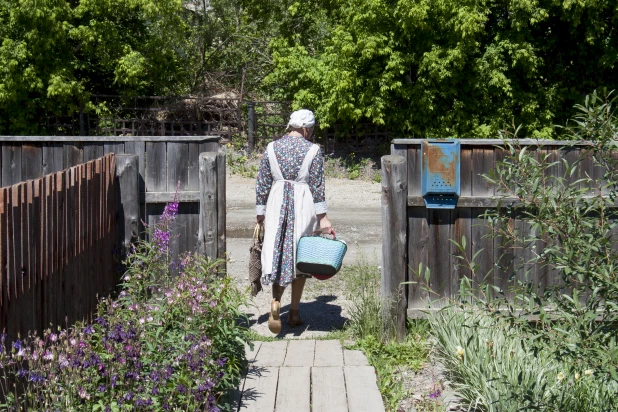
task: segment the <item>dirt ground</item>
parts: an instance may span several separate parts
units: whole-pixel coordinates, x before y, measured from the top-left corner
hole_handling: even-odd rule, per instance
[[[348,245],[348,251],[344,259],[344,265],[353,264],[362,254],[369,264],[381,265],[381,256],[382,238],[380,200],[381,187],[379,183],[326,178],[326,199],[329,210],[328,215],[339,238],[346,241]],[[306,325],[289,330],[286,325],[290,298],[290,292],[286,290],[282,302],[282,312],[283,328],[279,336],[290,338],[312,338],[322,336],[335,329],[341,328],[347,319],[346,301],[343,295],[342,284],[335,277],[326,281],[308,279],[299,310]],[[252,242],[251,238],[255,224],[255,180],[229,174],[226,187],[227,205],[227,249],[230,260],[228,271],[237,281],[241,287],[248,287],[248,253]],[[266,289],[251,299],[246,311],[250,318],[251,328],[256,332],[264,336],[273,336],[267,327],[268,312],[270,307],[271,291]]]

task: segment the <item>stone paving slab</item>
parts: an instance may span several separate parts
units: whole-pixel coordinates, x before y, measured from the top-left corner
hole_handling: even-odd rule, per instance
[[[314,366],[311,371],[311,390],[313,412],[348,412],[348,406],[346,392],[345,381],[342,367],[338,365],[339,366],[323,367]]]
[[[274,412],[277,385],[278,381],[279,368],[266,368],[252,367],[247,373],[240,402],[239,411],[254,412]]]
[[[318,340],[315,344],[314,366],[344,366],[343,350],[340,341],[336,340]]]
[[[344,366],[344,372],[349,411],[352,412],[383,412],[385,411],[381,396],[377,386],[375,369],[370,366]]]
[[[276,398],[276,412],[311,412],[310,401],[311,382],[310,379],[310,367],[283,367],[279,369],[279,379]]]
[[[283,366],[290,367],[309,367],[313,366],[316,342],[315,340],[293,340],[289,341],[285,360]]]
[[[233,405],[233,411],[256,412],[380,412],[385,411],[380,393],[377,386],[375,369],[369,365],[365,356],[361,351],[351,351],[343,349],[339,341],[291,340],[255,343],[253,350],[245,348],[250,365],[240,389],[234,395],[238,399]]]
[[[281,367],[285,359],[288,341],[262,342],[260,349],[257,353],[254,364],[255,366],[264,367]]]
[[[345,366],[369,366],[368,362],[363,352],[359,350],[353,350],[343,349],[344,361]]]

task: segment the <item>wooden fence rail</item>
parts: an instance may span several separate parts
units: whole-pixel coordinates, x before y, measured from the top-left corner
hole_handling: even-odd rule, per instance
[[[83,164],[0,189],[0,330],[5,330],[10,339],[15,339],[19,333],[23,334],[29,331],[41,331],[52,325],[70,325],[79,320],[90,318],[96,306],[98,296],[108,295],[117,285],[117,269],[114,264],[114,249],[117,243],[116,208],[117,185],[115,156],[110,154]]]
[[[461,279],[465,277],[472,277],[470,271],[460,265],[459,253],[451,240],[460,241],[464,235],[467,240],[466,255],[470,257],[475,255],[478,268],[476,281],[486,281],[507,291],[519,280],[530,279],[541,288],[557,284],[560,280],[559,274],[545,265],[526,264],[534,255],[542,253],[543,246],[540,241],[534,248],[506,248],[500,240],[490,236],[492,229],[482,215],[488,210],[497,206],[500,192],[482,177],[495,168],[496,163],[505,158],[504,140],[461,140],[461,196],[455,209],[427,209],[421,196],[421,139],[395,139],[391,148],[391,155],[384,158],[390,163],[400,160],[404,164],[403,168],[392,169],[402,173],[407,183],[407,193],[403,196],[395,197],[389,196],[388,182],[397,181],[398,177],[388,175],[392,168],[383,168],[383,202],[393,202],[404,203],[383,208],[383,219],[387,218],[386,211],[399,207],[406,207],[405,222],[391,222],[389,226],[395,229],[402,224],[406,234],[403,240],[385,233],[383,276],[391,278],[387,292],[395,290],[394,283],[400,284],[402,279],[409,281],[419,281],[414,274],[421,264],[430,270],[429,286],[436,294],[431,296],[420,283],[407,284],[402,290],[401,299],[407,301],[407,316],[423,316],[424,310],[441,307],[445,299],[457,296]],[[519,145],[527,147],[528,153],[539,158],[548,154],[550,163],[564,158],[572,165],[585,151],[585,143],[527,140],[519,140]],[[574,182],[586,176],[601,178],[602,170],[594,166],[591,158],[586,157],[578,165],[575,173],[567,178]],[[532,228],[514,216],[514,224],[521,233],[531,232]],[[401,274],[401,268],[389,262],[399,262],[401,246],[405,252],[405,273]],[[564,176],[564,165],[560,162],[548,171],[555,176]]]
[[[139,214],[138,225],[142,222],[152,225],[162,213],[166,203],[174,200],[176,195],[179,202],[178,216],[173,226],[174,235],[171,240],[171,248],[174,252],[174,259],[179,252],[196,250],[198,245],[200,188],[199,179],[199,154],[205,152],[218,152],[220,136],[0,136],[0,181],[2,186],[12,185],[29,179],[33,179],[90,161],[110,153],[138,155]],[[137,232],[143,234],[145,229],[141,224]]]

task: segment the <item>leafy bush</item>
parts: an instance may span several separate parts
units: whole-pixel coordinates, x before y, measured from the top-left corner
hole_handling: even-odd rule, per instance
[[[324,159],[324,168],[326,176],[337,178],[347,178],[353,180],[367,180],[379,183],[381,180],[381,174],[374,161],[367,157],[357,157],[354,152],[346,156],[333,156],[327,155]]]
[[[237,324],[242,297],[229,278],[216,275],[220,261],[211,261],[195,254],[187,254],[178,262],[169,262],[170,223],[175,219],[178,204],[168,204],[158,224],[152,229],[152,242],[139,242],[126,260],[128,268],[123,278],[122,290],[117,300],[101,300],[94,324],[79,324],[66,330],[46,331],[42,338],[30,335],[7,346],[7,342],[2,341],[0,382],[7,409],[120,411],[125,410],[197,410],[218,411],[225,391],[234,388],[239,382],[244,362],[244,344],[247,340],[247,330]]]
[[[553,347],[539,344],[536,340],[538,336],[522,327],[479,310],[451,307],[430,315],[429,319],[436,339],[438,355],[451,375],[454,388],[473,408],[484,411],[552,410],[563,411],[615,411],[618,404],[616,397],[618,382],[609,382],[592,367],[576,367],[567,359],[556,358]]]
[[[518,199],[519,203],[486,211],[486,216],[496,236],[503,240],[505,247],[534,249],[530,260],[518,262],[495,262],[510,264],[526,276],[511,290],[512,296],[492,285],[474,285],[471,279],[463,278],[461,286],[461,314],[444,312],[433,317],[432,326],[440,343],[441,353],[467,401],[486,410],[519,410],[523,408],[546,410],[617,410],[618,399],[615,395],[618,388],[618,280],[616,276],[618,215],[615,206],[618,184],[618,162],[616,158],[618,121],[614,115],[613,100],[602,100],[596,93],[587,98],[585,104],[577,107],[580,113],[565,132],[570,139],[587,142],[587,148],[576,162],[569,164],[564,158],[552,162],[549,155],[541,156],[509,143],[506,158],[497,164],[494,172],[486,177],[501,193]],[[559,280],[542,289],[527,279],[524,266],[539,265],[559,275]],[[584,160],[595,165],[595,176],[579,175],[578,166]],[[463,260],[472,272],[472,279],[479,278],[474,260]],[[549,171],[560,164],[565,170],[561,177]],[[521,220],[530,230],[521,231],[513,219]],[[457,245],[465,255],[465,247],[463,238]]]
[[[240,176],[248,178],[256,178],[258,173],[258,166],[248,164],[249,158],[245,155],[235,153],[231,151],[227,151],[227,166],[231,173],[240,175]]]

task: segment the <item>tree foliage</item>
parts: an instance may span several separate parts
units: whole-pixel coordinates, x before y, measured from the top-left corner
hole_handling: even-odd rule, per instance
[[[41,117],[47,114],[69,114],[88,102],[88,93],[174,93],[183,82],[184,66],[181,53],[184,36],[185,21],[182,17],[182,4],[179,0],[0,0],[0,133],[35,133],[41,131]]]
[[[573,105],[594,89],[618,87],[615,64],[618,58],[617,14],[618,0],[462,0],[125,0],[0,0],[0,133],[33,133],[41,130],[41,119],[47,114],[69,114],[89,102],[88,94],[210,94],[231,90],[252,98],[293,100],[296,106],[314,108],[322,124],[372,122],[405,136],[432,137],[489,137],[508,124],[525,124],[527,137],[553,137],[553,124],[563,124],[573,113]]]
[[[282,29],[271,45],[275,70],[266,78],[277,97],[295,100],[297,106],[315,107],[323,123],[371,121],[410,135],[427,136],[488,137],[507,124],[525,124],[529,136],[550,137],[553,133],[552,124],[564,122],[573,112],[573,105],[592,89],[604,87],[614,88],[617,82],[615,65],[618,55],[618,38],[615,34],[617,13],[616,1],[604,0],[561,1],[557,0],[527,0],[515,2],[500,0],[341,0],[315,1],[290,2],[287,11],[294,16],[304,11],[303,19],[309,23],[318,16],[327,33],[316,37],[313,27],[286,34]]]

